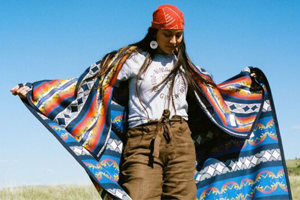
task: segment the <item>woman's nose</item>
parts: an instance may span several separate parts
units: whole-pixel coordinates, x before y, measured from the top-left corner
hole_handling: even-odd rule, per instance
[[[176,43],[176,36],[173,36],[170,41],[170,43],[174,45],[175,47]]]

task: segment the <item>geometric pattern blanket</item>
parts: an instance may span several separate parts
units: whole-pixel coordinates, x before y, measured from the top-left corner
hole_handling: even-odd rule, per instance
[[[216,86],[202,84],[199,77],[211,81],[211,77],[204,69],[194,66],[191,71],[199,89],[189,103],[189,124],[195,144],[197,160],[195,164],[195,181],[197,185],[197,199],[291,199],[291,193],[276,114],[270,88],[267,80],[263,73],[257,68],[247,68],[238,75]],[[102,199],[131,199],[118,183],[122,156],[124,132],[126,131],[126,113],[128,89],[126,83],[117,87],[114,83],[123,64],[136,47],[130,46],[121,49],[110,59],[104,67],[98,62],[92,65],[77,78],[53,80],[46,80],[25,84],[32,88],[27,95],[27,99],[23,101],[26,106],[57,139],[85,170],[91,179]],[[254,69],[260,76],[255,79],[249,75]],[[101,76],[96,76],[100,72]]]

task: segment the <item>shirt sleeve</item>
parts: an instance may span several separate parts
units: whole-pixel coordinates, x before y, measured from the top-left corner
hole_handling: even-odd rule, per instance
[[[136,76],[137,75],[140,68],[143,64],[145,60],[145,58],[144,54],[139,53],[135,53],[135,54],[129,57],[125,62],[122,67],[122,68],[119,73],[116,82],[116,84],[119,84],[119,82],[124,81],[125,81]]]
[[[132,70],[130,66],[130,59],[132,58],[130,58],[126,60],[121,69],[118,75],[117,80],[118,81],[125,81],[132,77]]]

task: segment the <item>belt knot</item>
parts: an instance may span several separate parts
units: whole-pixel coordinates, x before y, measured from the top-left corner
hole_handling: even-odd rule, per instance
[[[170,115],[170,111],[166,109],[167,110],[164,110],[162,115],[156,126],[154,137],[151,142],[150,149],[149,162],[149,166],[153,166],[154,157],[159,157],[159,150],[160,142],[163,136],[165,138],[167,143],[169,143],[171,140],[171,133],[169,127],[170,129],[170,118],[169,120]]]

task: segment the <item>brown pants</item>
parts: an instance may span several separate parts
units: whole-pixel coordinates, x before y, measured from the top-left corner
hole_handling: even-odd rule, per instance
[[[196,199],[196,187],[194,179],[195,165],[195,148],[191,136],[191,132],[186,121],[179,116],[174,116],[169,121],[164,115],[160,121],[152,121],[148,123],[131,128],[127,133],[128,139],[124,151],[124,161],[121,172],[121,177],[123,184],[125,190],[133,200],[168,199],[179,199],[192,200]]]

